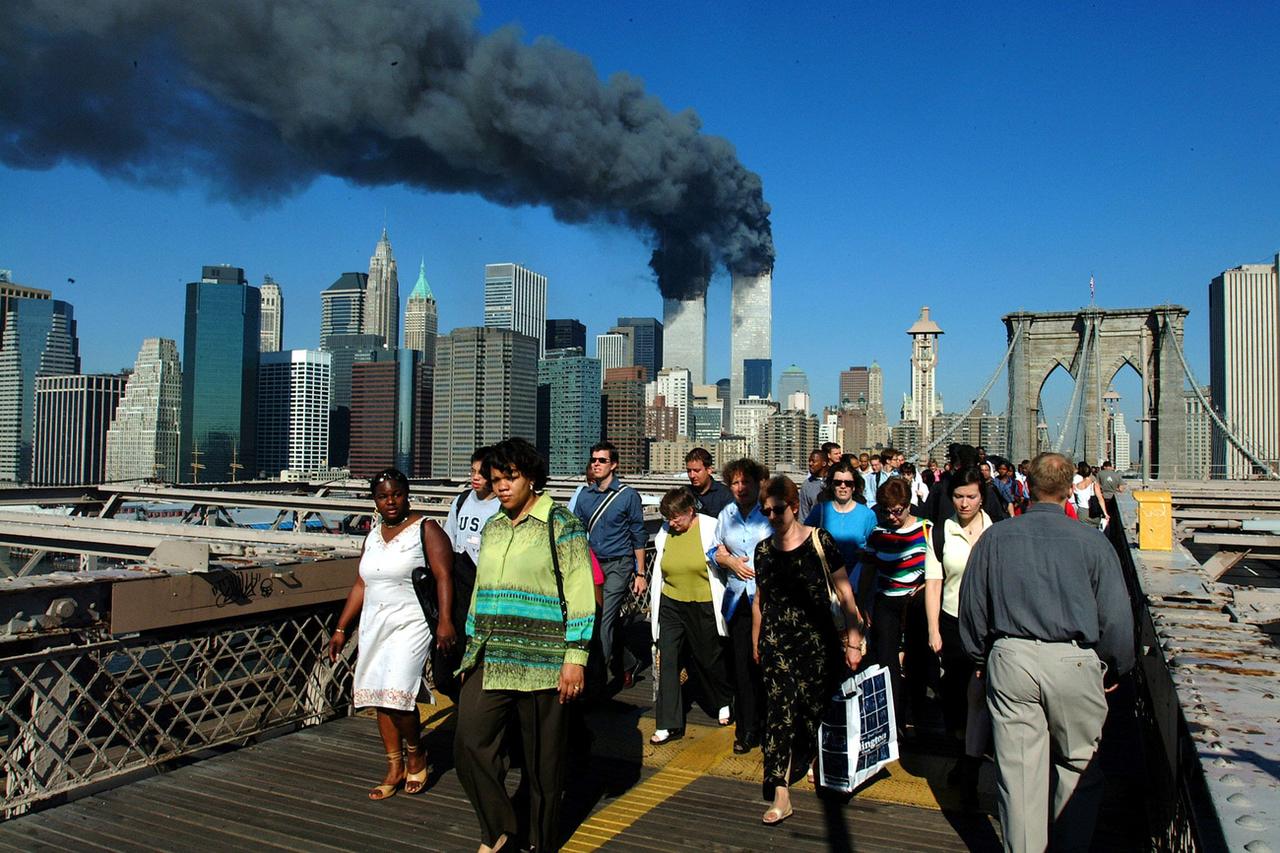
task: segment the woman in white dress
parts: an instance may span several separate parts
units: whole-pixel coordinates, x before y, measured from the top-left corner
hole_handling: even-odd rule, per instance
[[[400,472],[390,468],[370,480],[379,522],[366,537],[357,576],[329,643],[329,660],[336,660],[344,646],[350,626],[359,617],[360,641],[354,679],[354,703],[357,708],[374,706],[389,765],[385,779],[368,793],[374,801],[391,797],[402,784],[407,794],[417,794],[425,788],[428,772],[426,757],[420,746],[420,723],[416,701],[432,634],[411,582],[412,569],[428,564],[435,578],[439,619],[434,642],[446,654],[457,640],[452,618],[452,550],[448,537],[436,522],[410,511],[408,479]]]

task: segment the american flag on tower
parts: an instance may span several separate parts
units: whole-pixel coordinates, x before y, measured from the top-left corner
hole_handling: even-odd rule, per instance
[[[1095,282],[1094,277],[1091,273],[1089,284],[1090,288],[1091,303],[1094,299],[1095,295]]]

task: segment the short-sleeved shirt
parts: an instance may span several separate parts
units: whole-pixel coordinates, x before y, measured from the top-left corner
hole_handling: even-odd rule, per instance
[[[856,586],[860,573],[860,553],[866,546],[868,537],[877,524],[876,514],[864,505],[856,502],[848,512],[838,512],[833,502],[824,502],[815,506],[804,521],[806,525],[820,527],[828,532],[840,551],[851,582]]]
[[[962,526],[954,519],[947,519],[943,524],[943,558],[939,562],[932,541],[926,553],[925,580],[943,580],[942,599],[942,610],[952,616],[958,616],[961,583],[972,545]],[[985,532],[992,524],[990,517],[983,511],[981,531]]]
[[[734,502],[731,490],[722,481],[711,479],[708,490],[704,493],[698,493],[691,484],[688,489],[695,499],[695,509],[697,513],[707,515],[716,519],[726,506]]]
[[[481,540],[481,533],[485,524],[501,508],[497,496],[482,500],[478,498],[476,491],[471,490],[459,508],[456,498],[451,506],[443,528],[452,543],[454,552],[458,554],[465,553],[469,556],[473,564],[478,563]]]
[[[1118,491],[1123,487],[1123,478],[1119,471],[1111,469],[1101,469],[1097,475],[1097,480],[1101,488],[1104,499],[1113,499]]]

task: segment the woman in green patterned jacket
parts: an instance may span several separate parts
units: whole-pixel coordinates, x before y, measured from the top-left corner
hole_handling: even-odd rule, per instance
[[[529,842],[540,851],[560,848],[558,820],[563,787],[567,724],[566,703],[580,699],[595,617],[595,602],[586,533],[578,519],[542,492],[547,476],[547,464],[527,441],[514,437],[495,444],[483,468],[503,509],[483,527],[475,587],[466,626],[468,641],[460,671],[464,678],[459,702],[455,754],[460,781],[475,810],[481,827],[481,853],[513,847],[518,818],[503,783],[508,728],[519,727],[530,804]]]

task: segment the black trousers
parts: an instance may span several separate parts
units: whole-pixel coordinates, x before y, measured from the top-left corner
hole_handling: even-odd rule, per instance
[[[972,659],[965,653],[960,636],[957,617],[944,612],[939,613],[939,628],[942,641],[941,662],[942,667],[941,686],[942,710],[946,727],[951,732],[965,732],[967,723],[969,682],[975,668]]]
[[[508,728],[517,724],[523,746],[522,787],[529,793],[529,840],[540,852],[560,849],[559,820],[564,782],[564,769],[567,747],[567,715],[556,690],[525,691],[483,690],[483,666],[479,666],[465,676],[458,707],[455,740],[455,760],[459,780],[476,813],[481,828],[482,842],[492,847],[504,833],[513,841],[518,830],[518,818],[504,784],[507,761],[504,752]]]
[[[736,736],[739,741],[758,741],[761,731],[760,718],[763,704],[762,699],[763,690],[760,669],[753,659],[752,636],[752,609],[750,599],[743,593],[728,625],[735,698]]]
[[[729,704],[730,691],[724,660],[722,642],[717,630],[713,604],[709,602],[685,602],[672,599],[663,595],[659,610],[659,636],[657,644],[661,664],[659,674],[656,714],[656,728],[669,730],[683,728],[685,723],[685,709],[679,677],[682,659],[687,660],[694,680],[705,692],[705,699],[713,710]]]
[[[896,722],[900,728],[908,721],[905,716],[908,705],[905,691],[909,690],[912,710],[917,712],[923,707],[928,668],[926,659],[931,656],[927,643],[928,638],[923,594],[896,596],[888,596],[881,593],[876,596],[872,627],[872,644],[871,653],[875,662],[886,667],[890,673]],[[903,668],[916,675],[904,685]],[[899,652],[904,652],[904,662],[899,661]]]

